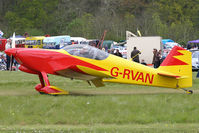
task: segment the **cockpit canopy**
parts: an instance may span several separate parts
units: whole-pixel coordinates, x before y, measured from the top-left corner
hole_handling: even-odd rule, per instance
[[[87,45],[75,44],[77,45],[73,45],[67,46],[64,48],[62,48],[70,54],[72,55],[88,58],[90,59],[103,60],[105,59],[110,55],[104,51],[101,50],[91,46]]]

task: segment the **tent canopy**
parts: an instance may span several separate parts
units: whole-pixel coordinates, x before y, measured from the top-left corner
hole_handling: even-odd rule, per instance
[[[199,39],[197,40],[188,41],[188,43],[199,43]]]
[[[25,37],[20,35],[16,35],[15,38],[25,38]],[[12,36],[9,38],[12,39],[14,37]]]
[[[173,40],[169,39],[162,39],[162,43],[165,44],[168,42],[175,42]]]

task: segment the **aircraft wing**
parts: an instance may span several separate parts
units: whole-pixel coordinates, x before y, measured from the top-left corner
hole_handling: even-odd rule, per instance
[[[102,79],[105,78],[116,78],[109,75],[102,71],[98,71],[91,68],[86,67],[84,66],[76,65],[72,65],[70,66],[69,66],[63,69],[59,70],[58,70],[55,72],[59,75],[73,79],[79,79],[88,81],[92,81],[93,84],[97,87],[105,86],[104,85]]]

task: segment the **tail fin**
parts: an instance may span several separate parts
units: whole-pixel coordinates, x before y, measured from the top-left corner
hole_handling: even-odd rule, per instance
[[[174,75],[178,75],[178,88],[184,88],[191,87],[192,85],[192,61],[191,52],[188,51],[183,48],[176,46],[171,50],[171,51],[164,61],[162,63],[158,69],[158,70],[162,71],[167,72]]]

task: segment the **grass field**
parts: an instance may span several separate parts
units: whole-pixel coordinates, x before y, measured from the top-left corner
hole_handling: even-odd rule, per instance
[[[40,95],[34,90],[34,86],[40,82],[36,75],[32,75],[21,72],[14,72],[0,71],[0,133],[3,132],[47,132],[81,132],[85,133],[90,132],[114,132],[112,133],[119,132],[149,132],[153,133],[156,132],[169,132],[173,133],[178,132],[199,132],[199,81],[195,77],[196,73],[193,73],[193,87],[191,88],[195,93],[192,95],[186,95],[183,91],[170,89],[130,85],[106,83],[106,86],[101,88],[96,88],[93,86],[89,86],[86,82],[77,80],[72,80],[60,77],[50,75],[49,77],[51,84],[66,90],[70,91],[71,95],[55,97],[44,95]]]

